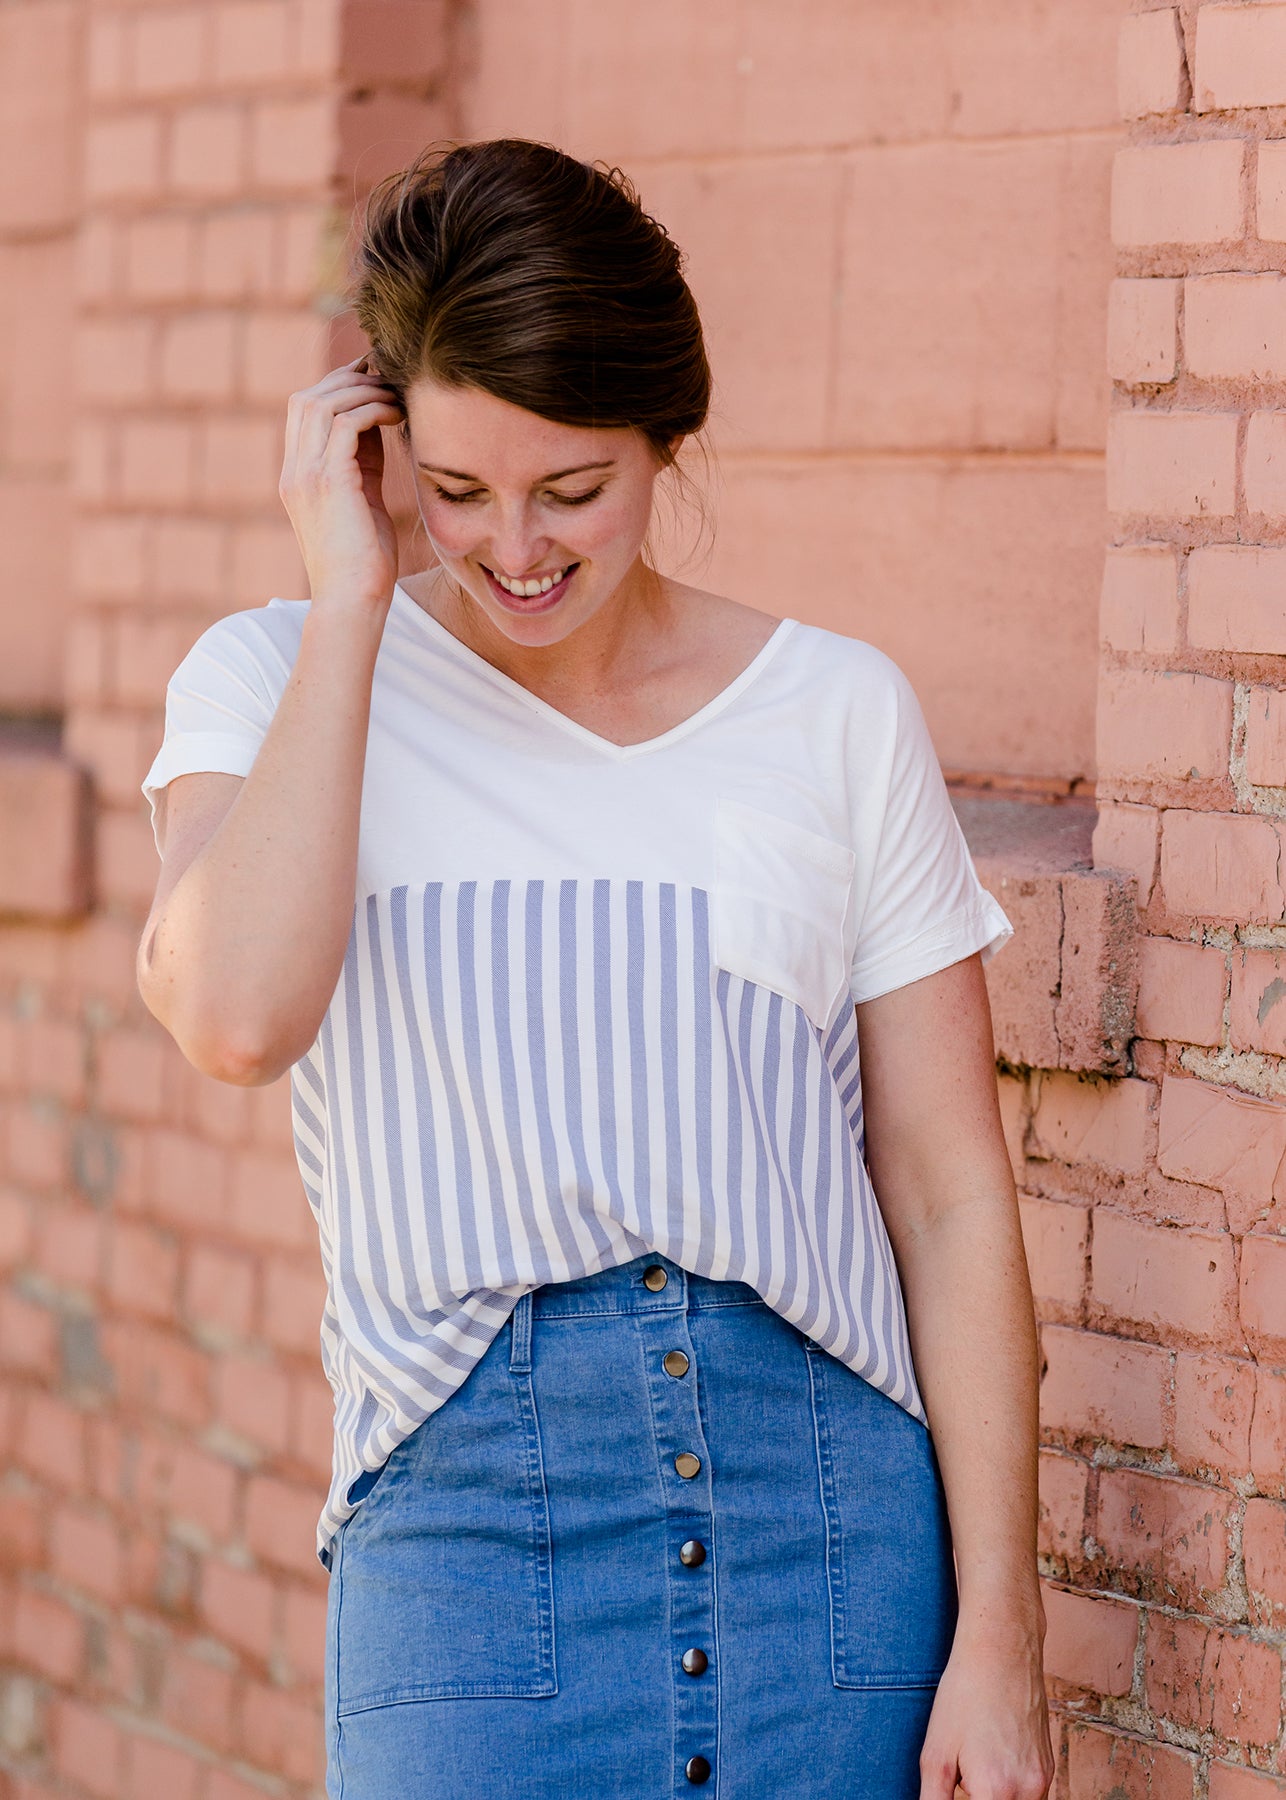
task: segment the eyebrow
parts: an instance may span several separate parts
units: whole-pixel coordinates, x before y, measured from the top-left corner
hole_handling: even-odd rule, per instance
[[[614,461],[610,460],[582,465],[546,475],[532,485],[539,485],[560,480],[584,472],[609,469],[615,466]],[[419,462],[418,467],[428,473],[445,476],[450,479],[480,485],[486,485],[476,476]]]

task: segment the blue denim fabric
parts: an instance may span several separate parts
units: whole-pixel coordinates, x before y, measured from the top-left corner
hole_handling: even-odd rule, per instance
[[[929,1433],[900,1407],[801,1335],[742,1284],[694,1277],[663,1257],[648,1256],[612,1271],[540,1289],[521,1303],[460,1390],[394,1451],[337,1537],[331,1576],[327,1660],[327,1792],[332,1800],[569,1800],[681,1800],[697,1791],[684,1769],[694,1755],[712,1766],[700,1792],[743,1800],[917,1800],[919,1749],[956,1620],[953,1561],[941,1483]],[[700,1567],[684,1566],[678,1551],[691,1538],[708,1549]],[[667,1375],[661,1359],[673,1349],[690,1359],[686,1376]],[[703,1674],[685,1674],[681,1658],[694,1647],[709,1658]],[[700,1472],[685,1480],[673,1459],[685,1451],[699,1458]],[[653,1293],[641,1278],[652,1265],[666,1270],[666,1286]]]

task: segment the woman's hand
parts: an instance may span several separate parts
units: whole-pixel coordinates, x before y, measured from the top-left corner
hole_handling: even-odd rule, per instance
[[[288,407],[285,453],[279,491],[301,547],[314,605],[331,600],[388,604],[397,578],[396,532],[381,495],[384,457],[380,427],[400,424],[405,416],[391,389],[368,374],[366,355],[326,375],[312,387],[292,395]]]
[[[920,1758],[920,1800],[954,1800],[958,1792],[972,1800],[1044,1800],[1053,1778],[1054,1768],[1039,1637],[1022,1635],[1005,1645],[958,1629],[949,1661],[939,1684]]]

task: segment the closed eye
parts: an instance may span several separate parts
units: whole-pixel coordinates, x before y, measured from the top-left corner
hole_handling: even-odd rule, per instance
[[[467,490],[462,492],[456,492],[446,489],[435,483],[435,491],[443,499],[451,503],[464,503],[478,499],[486,492],[482,489]]]
[[[606,484],[601,483],[592,489],[584,493],[576,495],[553,493],[549,494],[550,499],[558,504],[568,506],[577,506],[585,504],[601,495]]]

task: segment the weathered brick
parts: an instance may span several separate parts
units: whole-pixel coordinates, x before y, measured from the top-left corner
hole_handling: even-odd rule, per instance
[[[1178,352],[1178,297],[1181,283],[1171,279],[1116,279],[1110,288],[1108,322],[1108,373],[1117,381],[1134,386],[1169,383],[1176,373]],[[1156,15],[1133,15],[1144,18]]]
[[[1255,687],[1248,692],[1245,749],[1245,773],[1254,785],[1286,786],[1286,692],[1275,688]]]
[[[1210,1628],[1197,1619],[1163,1617],[1155,1614],[1149,1617],[1146,1636],[1145,1691],[1154,1713],[1180,1726],[1211,1731],[1238,1742],[1261,1745],[1275,1740],[1281,1721],[1281,1659],[1279,1651],[1241,1635]]]
[[[1173,652],[1178,642],[1178,575],[1176,554],[1171,546],[1145,546],[1112,547],[1106,555],[1100,610],[1100,634],[1103,644],[1118,651]]]
[[[1175,519],[1229,517],[1235,508],[1237,417],[1229,414],[1134,410],[1113,412],[1108,426],[1108,506],[1114,513]]]
[[[1039,1457],[1039,1490],[1038,1549],[1044,1554],[1076,1561],[1082,1557],[1089,1465],[1079,1458],[1042,1450]]]
[[[1286,1356],[1286,1239],[1252,1234],[1244,1238],[1241,1251],[1240,1289],[1241,1318],[1256,1353],[1263,1359],[1279,1361]]]
[[[1259,411],[1252,414],[1247,429],[1243,476],[1247,510],[1277,519],[1286,515],[1286,413],[1278,411]],[[1246,616],[1257,624],[1266,617],[1261,613],[1252,613]],[[1266,557],[1263,565],[1267,576],[1273,558]],[[1281,641],[1274,633],[1273,642]],[[1252,643],[1241,648],[1255,648]]]
[[[1181,1354],[1176,1359],[1174,1373],[1175,1402],[1173,1448],[1180,1465],[1191,1470],[1212,1470],[1228,1480],[1250,1470],[1250,1434],[1256,1406],[1256,1372],[1252,1363],[1232,1358]]]
[[[1286,376],[1286,278],[1276,274],[1247,274],[1232,273],[1189,277],[1184,284],[1184,355],[1189,372],[1199,377],[1276,381]]]
[[[1193,107],[1199,112],[1286,104],[1286,5],[1261,4],[1251,7],[1202,5],[1197,12]]]
[[[1157,1163],[1164,1175],[1218,1189],[1224,1194],[1235,1229],[1244,1230],[1259,1212],[1271,1205],[1277,1170],[1286,1152],[1286,1107],[1230,1089],[1169,1075],[1162,1084]]]
[[[1193,245],[1233,242],[1242,236],[1245,223],[1241,187],[1245,148],[1240,138],[1165,145],[1129,146],[1118,151],[1113,172],[1111,220],[1113,241],[1122,248],[1140,248],[1166,244]]]
[[[1046,1585],[1042,1590],[1047,1627],[1044,1649],[1045,1671],[1056,1680],[1102,1695],[1121,1696],[1131,1691],[1133,1663],[1139,1632],[1140,1608],[1130,1605]]]
[[[263,1574],[233,1566],[218,1559],[208,1558],[202,1564],[200,1606],[205,1623],[215,1636],[263,1663],[267,1663],[273,1648],[278,1602],[278,1586]]]
[[[269,1565],[283,1570],[312,1575],[318,1570],[315,1542],[317,1516],[324,1496],[314,1488],[304,1488],[266,1475],[251,1478],[247,1493],[245,1531],[249,1547]]]
[[[1197,1764],[1195,1756],[1157,1742],[1077,1723],[1068,1731],[1068,1800],[1100,1800],[1109,1793],[1116,1800],[1192,1800]]]
[[[1139,1080],[1099,1081],[1062,1073],[1045,1072],[1041,1075],[1032,1124],[1032,1155],[1077,1164],[1086,1163],[1123,1172],[1142,1170],[1147,1159],[1151,1138],[1151,1109],[1156,1093],[1151,1084]]]
[[[1022,1197],[1020,1201],[1020,1216],[1032,1291],[1037,1299],[1065,1308],[1077,1308],[1083,1296],[1085,1280],[1085,1259],[1088,1237],[1088,1209],[1080,1205]]]
[[[1233,954],[1232,1002],[1230,1012],[1230,1042],[1235,1048],[1261,1051],[1271,1055],[1286,1056],[1286,1009],[1280,1004],[1286,996],[1286,952],[1248,949],[1243,947]]]
[[[103,1710],[70,1698],[60,1697],[53,1708],[52,1737],[54,1766],[60,1774],[99,1800],[113,1800],[118,1793],[123,1753],[123,1741],[118,1727]]]
[[[1140,908],[1148,905],[1155,884],[1158,862],[1160,816],[1156,809],[1117,802],[1106,802],[1099,807],[1093,838],[1094,863],[1097,868],[1120,869],[1136,879]]]
[[[1215,1762],[1210,1765],[1208,1780],[1208,1800],[1280,1800],[1286,1793],[1286,1781],[1239,1765]]]
[[[1229,1551],[1229,1523],[1235,1497],[1203,1484],[1131,1469],[1104,1470],[1100,1476],[1093,1534],[1116,1570],[1128,1571],[1141,1580],[1141,1597],[1158,1604],[1196,1610],[1208,1607],[1225,1583]]]
[[[1242,1538],[1247,1592],[1250,1602],[1252,1623],[1277,1631],[1286,1630],[1286,1504],[1264,1498],[1251,1498],[1246,1501]]]
[[[1167,910],[1182,917],[1242,924],[1280,922],[1286,909],[1279,864],[1281,841],[1273,822],[1266,818],[1191,811],[1173,807],[1164,813],[1162,823],[1160,880]]]
[[[1177,9],[1163,8],[1153,11],[1129,14],[1121,22],[1118,44],[1118,105],[1123,118],[1131,119],[1178,110],[1185,105],[1187,93],[1187,70],[1181,29]]]
[[[1093,1301],[1115,1319],[1149,1328],[1166,1342],[1219,1342],[1236,1337],[1236,1264],[1233,1240],[1227,1236],[1153,1225],[1100,1205],[1094,1212],[1091,1290]]]
[[[1286,140],[1270,139],[1259,144],[1256,186],[1256,229],[1259,238],[1272,242],[1286,241]]]
[[[1041,1337],[1045,1365],[1041,1385],[1041,1419],[1048,1430],[1074,1437],[1101,1438],[1117,1444],[1132,1444],[1142,1448],[1160,1448],[1166,1441],[1165,1413],[1170,1374],[1170,1353],[1158,1347],[1125,1341],[1105,1335],[1056,1326],[1044,1326]]]
[[[1139,981],[1137,1025],[1140,1036],[1211,1047],[1222,1043],[1224,1011],[1229,982],[1224,953],[1217,949],[1162,937],[1143,936],[1139,941]]]
[[[1233,710],[1233,684],[1172,670],[1106,669],[1100,673],[1097,725],[1098,762],[1101,775],[1128,780],[1198,780],[1224,776],[1228,773]]]

